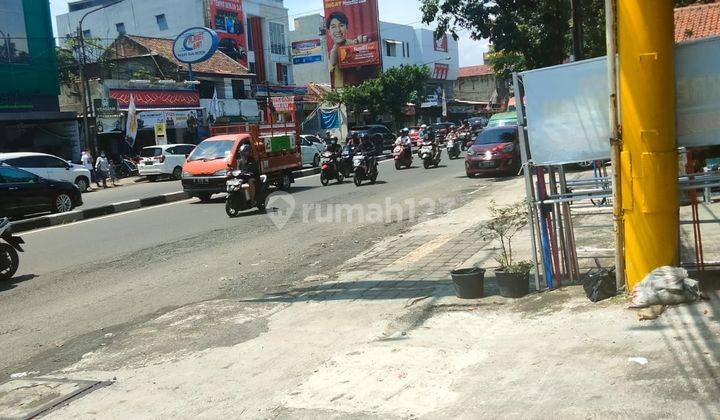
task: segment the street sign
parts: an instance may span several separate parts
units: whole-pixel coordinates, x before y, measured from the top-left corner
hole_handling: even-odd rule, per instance
[[[217,33],[213,30],[202,27],[195,27],[183,31],[175,40],[173,47],[173,54],[178,61],[189,64],[202,62],[208,60],[217,50],[219,42]]]

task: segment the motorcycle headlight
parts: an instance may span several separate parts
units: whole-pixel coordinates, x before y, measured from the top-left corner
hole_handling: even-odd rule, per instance
[[[191,178],[193,176],[190,172],[186,171],[183,171],[182,174],[182,178]]]
[[[240,170],[236,170],[231,172],[232,176],[237,177],[241,176],[242,172]]]
[[[227,176],[227,175],[229,171],[227,169],[223,169],[218,171],[213,174],[215,176]]]

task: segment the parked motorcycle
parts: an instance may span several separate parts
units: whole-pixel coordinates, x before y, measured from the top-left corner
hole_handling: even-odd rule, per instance
[[[21,237],[13,235],[10,230],[10,224],[9,219],[3,217],[0,221],[0,247],[0,281],[6,281],[12,278],[19,266],[19,259],[18,252],[24,252],[21,246],[25,242]]]
[[[353,165],[353,157],[355,153],[355,148],[350,145],[351,144],[346,144],[343,149],[341,158],[340,163],[340,170],[345,178],[349,178],[354,168]]]
[[[413,159],[412,154],[410,147],[406,147],[400,144],[395,146],[393,152],[393,156],[396,170],[400,170],[404,165],[407,169],[411,167]]]
[[[356,186],[360,186],[364,180],[369,180],[372,185],[377,181],[378,171],[377,161],[370,156],[367,156],[361,152],[359,152],[353,157],[354,177],[354,182]]]
[[[336,179],[341,184],[344,180],[344,175],[338,166],[338,164],[335,157],[335,153],[325,151],[322,155],[322,159],[320,177],[321,184],[324,186],[328,185],[331,179]]]
[[[432,142],[424,141],[419,152],[419,156],[423,161],[423,168],[428,169],[432,166],[436,167],[439,165],[441,158],[441,150],[439,150],[435,156],[433,152],[433,147]]]
[[[252,208],[256,208],[261,211],[265,211],[265,192],[267,185],[267,175],[261,175],[256,185],[255,198],[251,197],[249,180],[252,175],[239,170],[235,170],[228,173],[227,177],[226,186],[228,195],[227,196],[225,206],[226,214],[232,218],[238,217],[242,212]]]
[[[459,157],[461,153],[461,147],[460,149],[461,142],[457,135],[450,135],[447,139],[446,149],[447,149],[448,156],[450,160],[455,159]]]

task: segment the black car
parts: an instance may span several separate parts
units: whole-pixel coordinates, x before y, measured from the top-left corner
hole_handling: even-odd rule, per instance
[[[81,192],[73,183],[46,179],[21,169],[6,165],[0,165],[0,216],[21,216],[29,214],[45,212],[60,213],[69,211],[82,204]]]
[[[386,127],[383,125],[375,124],[377,125],[372,125],[358,126],[351,129],[351,133],[359,133],[357,134],[367,133],[379,151],[392,150],[395,141],[397,137]]]

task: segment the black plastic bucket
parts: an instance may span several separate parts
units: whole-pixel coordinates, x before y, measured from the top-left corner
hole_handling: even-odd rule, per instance
[[[484,291],[484,281],[485,269],[476,267],[453,270],[450,274],[453,282],[457,297],[464,299],[474,299],[483,297]]]
[[[525,296],[529,293],[529,276],[524,274],[508,273],[501,271],[496,271],[495,276],[498,286],[500,295],[509,298],[519,298]]]

